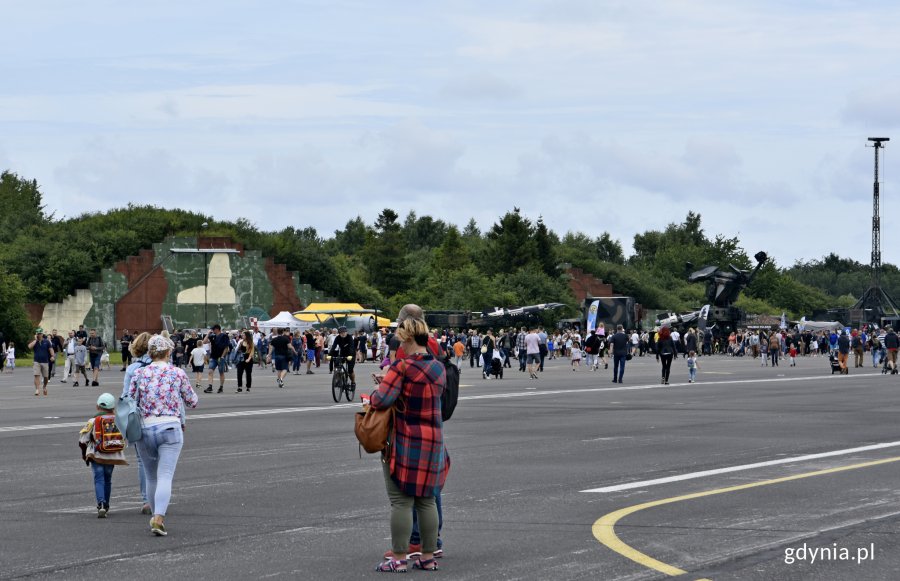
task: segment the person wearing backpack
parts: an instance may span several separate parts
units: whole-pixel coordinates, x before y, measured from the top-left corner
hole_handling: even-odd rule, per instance
[[[128,443],[117,427],[114,412],[116,400],[112,394],[104,393],[97,399],[95,416],[90,418],[79,433],[79,443],[82,459],[93,471],[98,518],[106,518],[110,508],[111,485],[113,469],[117,465],[128,465],[123,452]]]
[[[148,354],[148,345],[151,335],[145,331],[130,341],[129,348],[132,362],[126,368],[123,383],[123,388],[121,397],[125,397],[129,390],[133,376],[137,370],[153,362]],[[146,478],[143,463],[135,441],[130,444],[136,453],[138,470],[140,491],[143,503],[141,510],[142,514],[149,515],[152,513],[150,505],[148,501]]]
[[[444,390],[441,396],[441,407],[442,425],[451,417],[457,403],[459,384],[459,367],[448,361],[447,356],[441,349],[439,342],[429,335],[427,342],[426,351],[436,359],[444,362],[445,372],[445,383]],[[422,545],[418,514],[414,506],[412,512],[412,528],[408,544],[407,559],[413,559],[422,556]],[[438,528],[436,544],[436,548],[433,553],[433,559],[443,558],[443,541],[441,537],[443,518],[441,491],[437,490],[435,497],[435,501],[438,517]],[[408,318],[424,320],[424,312],[418,305],[408,304],[400,309],[398,316],[398,326]],[[400,340],[399,335],[395,333],[389,345],[389,358],[392,363],[396,360],[406,358],[406,354]],[[386,561],[394,558],[394,550],[389,550],[383,554]],[[456,341],[461,344],[465,338],[461,334]],[[384,376],[374,376],[379,379]]]
[[[450,458],[444,445],[441,396],[446,386],[445,366],[430,352],[430,345],[435,345],[440,356],[440,345],[429,334],[421,308],[415,305],[405,305],[401,310],[396,334],[400,342],[396,358],[384,375],[372,375],[379,388],[371,394],[370,406],[376,410],[392,408],[398,400],[402,402],[394,411],[394,437],[389,456],[383,456],[382,463],[386,487],[391,506],[391,532],[392,544],[390,556],[376,566],[378,572],[405,572],[411,553],[418,553],[419,558],[412,563],[412,568],[436,571],[440,521],[436,497],[442,488],[450,468]],[[421,545],[418,551],[407,550],[409,538],[413,530],[413,511],[415,507],[421,534]]]

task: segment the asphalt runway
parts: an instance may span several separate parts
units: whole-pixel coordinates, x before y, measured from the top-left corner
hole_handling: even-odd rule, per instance
[[[448,579],[816,579],[900,579],[900,491],[899,376],[883,376],[870,366],[833,377],[825,358],[801,358],[797,367],[764,367],[747,359],[704,357],[696,384],[688,384],[686,363],[675,361],[671,386],[659,385],[659,365],[651,358],[636,358],[628,364],[624,384],[611,384],[611,371],[571,371],[567,361],[550,361],[538,382],[510,369],[503,380],[482,380],[479,371],[463,367],[460,407],[444,428],[453,465],[443,494],[445,555],[438,576]],[[200,394],[200,406],[190,414],[164,539],[150,536],[140,505],[135,464],[115,469],[111,515],[97,520],[90,471],[80,460],[76,434],[102,391],[120,392],[122,373],[104,371],[99,389],[51,383],[50,397],[34,397],[29,368],[12,375],[0,375],[0,579],[263,579],[358,579],[378,577],[373,568],[389,545],[388,505],[377,455],[360,456],[352,428],[355,405],[332,403],[328,372],[288,377],[286,388],[277,389],[272,372],[257,370],[252,393],[236,394],[232,375],[223,394]],[[371,363],[356,367],[366,377],[377,368]]]

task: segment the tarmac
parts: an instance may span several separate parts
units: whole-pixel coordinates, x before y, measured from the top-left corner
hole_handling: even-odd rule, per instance
[[[629,361],[623,384],[611,384],[611,370],[572,372],[567,360],[548,361],[539,381],[507,368],[503,380],[483,380],[479,370],[463,366],[459,406],[444,430],[453,465],[443,493],[445,553],[438,576],[445,579],[539,579],[886,580],[900,578],[900,429],[900,376],[882,376],[870,362],[846,376],[831,375],[827,358],[799,358],[797,366],[761,367],[757,360],[718,356],[701,358],[698,382],[689,385],[684,360],[675,361],[670,386],[659,384],[659,364],[650,356]],[[0,376],[0,579],[362,579],[379,577],[373,568],[389,545],[388,505],[378,455],[360,454],[352,429],[359,393],[370,388],[374,363],[358,365],[360,383],[356,402],[334,405],[326,367],[311,375],[290,375],[280,390],[271,371],[256,369],[252,393],[235,393],[234,371],[228,376],[225,394],[200,394],[199,408],[190,412],[164,538],[152,537],[140,508],[136,463],[114,469],[110,518],[97,519],[91,473],[80,459],[76,435],[102,391],[121,392],[122,372],[103,371],[100,387],[76,387],[51,379],[49,397],[34,397],[29,368]]]

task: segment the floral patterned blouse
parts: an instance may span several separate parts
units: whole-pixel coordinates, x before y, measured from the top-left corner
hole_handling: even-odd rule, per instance
[[[169,416],[179,417],[181,413],[182,400],[189,408],[195,408],[198,402],[198,397],[184,371],[169,364],[162,366],[151,364],[136,370],[132,379],[128,394],[137,401],[139,409],[143,418]]]

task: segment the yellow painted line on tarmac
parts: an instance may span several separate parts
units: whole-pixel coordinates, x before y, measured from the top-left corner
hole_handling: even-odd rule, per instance
[[[885,459],[821,470],[784,477],[700,492],[648,502],[631,506],[606,514],[595,522],[592,527],[593,535],[600,543],[623,556],[643,566],[671,576],[686,575],[687,571],[653,558],[624,543],[615,533],[615,526],[622,518],[646,509],[668,504],[710,496],[819,476],[876,466],[900,461],[900,456]],[[697,581],[709,581],[704,578]]]

